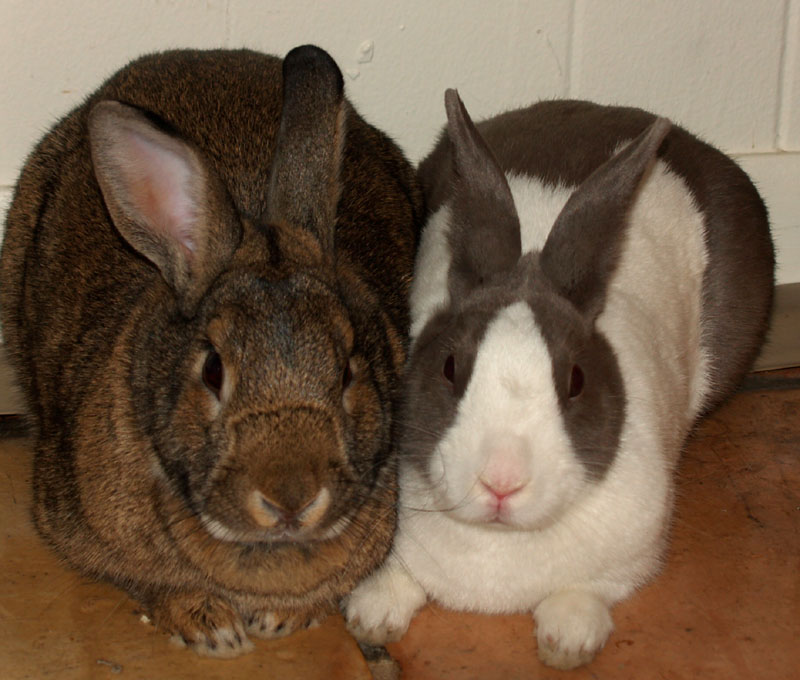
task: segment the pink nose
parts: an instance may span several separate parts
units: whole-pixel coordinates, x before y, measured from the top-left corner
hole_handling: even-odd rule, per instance
[[[481,484],[488,492],[494,496],[498,503],[502,503],[507,498],[519,492],[524,486],[524,484],[515,485],[499,484],[491,485],[482,480]]]

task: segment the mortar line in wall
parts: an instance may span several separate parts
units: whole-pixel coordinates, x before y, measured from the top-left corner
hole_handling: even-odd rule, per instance
[[[774,141],[775,148],[780,151],[788,146],[789,122],[791,109],[792,87],[791,78],[797,65],[798,53],[798,21],[800,21],[800,0],[784,0],[782,45],[779,66],[777,89],[777,100]]]
[[[508,63],[512,63],[514,53],[519,50],[525,35],[523,28],[522,16],[524,13],[524,2],[520,0],[516,0],[513,4],[513,13],[515,27],[513,40],[508,40],[505,46],[506,50],[505,57]],[[505,78],[503,84],[504,89],[509,92],[513,92],[514,79],[510,68],[505,73]]]
[[[225,0],[224,11],[225,22],[224,33],[224,46],[229,49],[231,45],[231,27],[230,12],[231,0]]]
[[[725,149],[725,153],[731,156],[738,157],[746,157],[750,158],[759,157],[783,157],[800,156],[800,150],[786,150],[782,149],[768,150],[747,150]]]
[[[576,81],[579,81],[578,72],[578,68],[576,64],[576,55],[577,47],[580,43],[579,39],[582,38],[578,34],[583,32],[583,24],[578,18],[580,0],[571,0],[568,17],[569,27],[567,50],[566,82],[565,97],[573,99],[575,95],[574,88]],[[581,18],[586,13],[581,11]]]
[[[566,55],[563,79],[563,83],[561,97],[568,98],[570,94],[572,70],[572,59],[574,20],[575,0],[571,0],[568,11],[567,22]]]

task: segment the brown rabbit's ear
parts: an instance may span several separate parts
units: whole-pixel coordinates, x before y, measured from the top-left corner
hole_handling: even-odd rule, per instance
[[[453,253],[450,270],[449,285],[453,299],[460,299],[473,288],[480,285],[493,275],[513,268],[521,254],[520,224],[511,192],[504,173],[492,152],[475,127],[456,90],[448,89],[445,94],[445,104],[448,120],[447,130],[451,145],[454,182],[452,203],[452,224],[448,240]]]
[[[559,291],[566,297],[592,322],[602,310],[609,281],[615,269],[624,242],[629,212],[644,174],[655,159],[657,151],[672,126],[666,118],[657,118],[644,132],[593,172],[570,197],[556,220],[543,248],[540,261],[543,270],[556,285]]]
[[[102,101],[92,109],[89,119],[89,133],[94,170],[109,212],[120,233],[133,247],[157,266],[165,280],[173,289],[183,312],[189,316],[209,285],[227,263],[241,238],[241,225],[221,184],[208,171],[199,153],[187,143],[161,130],[139,110],[115,101]]]
[[[340,165],[345,133],[343,83],[341,72],[331,57],[324,51],[311,44],[292,49],[286,56],[283,63],[283,105],[276,149],[272,164],[268,203],[268,220],[273,223],[280,223],[302,228],[311,232],[319,242],[324,253],[332,253],[334,243],[334,225],[340,192]]]

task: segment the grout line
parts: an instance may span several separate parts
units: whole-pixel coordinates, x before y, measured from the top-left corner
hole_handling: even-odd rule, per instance
[[[788,45],[789,35],[788,28],[791,4],[792,0],[783,0],[781,25],[782,23],[781,45],[778,66],[776,88],[776,103],[773,124],[773,149],[778,150],[780,147],[781,126],[784,114],[784,92],[786,80],[786,74],[788,57],[787,53],[789,49]]]
[[[778,80],[774,146],[777,151],[785,150],[788,146],[789,140],[790,115],[796,98],[793,88],[792,78],[798,65],[799,52],[798,37],[800,33],[800,0],[785,0],[784,6],[783,21],[784,28]]]
[[[580,87],[580,70],[578,64],[579,55],[578,54],[579,48],[582,44],[583,32],[583,19],[585,16],[585,11],[582,0],[572,0],[569,15],[569,30],[566,72],[567,70],[566,89],[565,96],[573,99],[576,95],[576,85]]]
[[[231,44],[231,25],[230,10],[231,0],[225,0],[225,9],[224,14],[225,18],[224,39],[224,48],[230,48]]]
[[[575,23],[576,0],[571,0],[567,18],[568,28],[567,32],[566,61],[564,73],[564,81],[561,95],[565,98],[569,98],[571,94],[572,77],[574,65],[574,47],[575,41],[574,37]]]
[[[800,150],[788,150],[778,149],[776,150],[761,150],[755,151],[751,150],[737,151],[724,151],[728,155],[739,157],[781,157],[796,156],[800,155]]]

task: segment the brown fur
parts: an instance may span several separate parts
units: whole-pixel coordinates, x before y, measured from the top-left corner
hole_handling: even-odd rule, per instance
[[[341,95],[341,74],[321,51],[304,48],[294,58],[306,64],[289,71],[283,120],[281,60],[249,51],[176,51],[146,56],[123,68],[43,138],[24,166],[8,216],[0,272],[3,331],[37,430],[34,478],[34,516],[40,533],[68,562],[85,573],[114,582],[146,605],[157,623],[202,653],[229,657],[250,648],[246,635],[280,635],[322,616],[386,555],[395,526],[395,466],[391,438],[408,322],[406,300],[422,207],[412,170],[393,142],[362,120]],[[203,188],[200,237],[193,254],[142,228],[120,195],[115,132],[128,117],[137,129],[148,130],[147,116],[157,121],[154,134],[200,167],[193,179]],[[226,386],[218,402],[203,382],[200,369],[212,346],[223,359]],[[224,526],[225,536],[213,536],[201,513]],[[343,389],[343,372],[349,363],[353,380]]]

